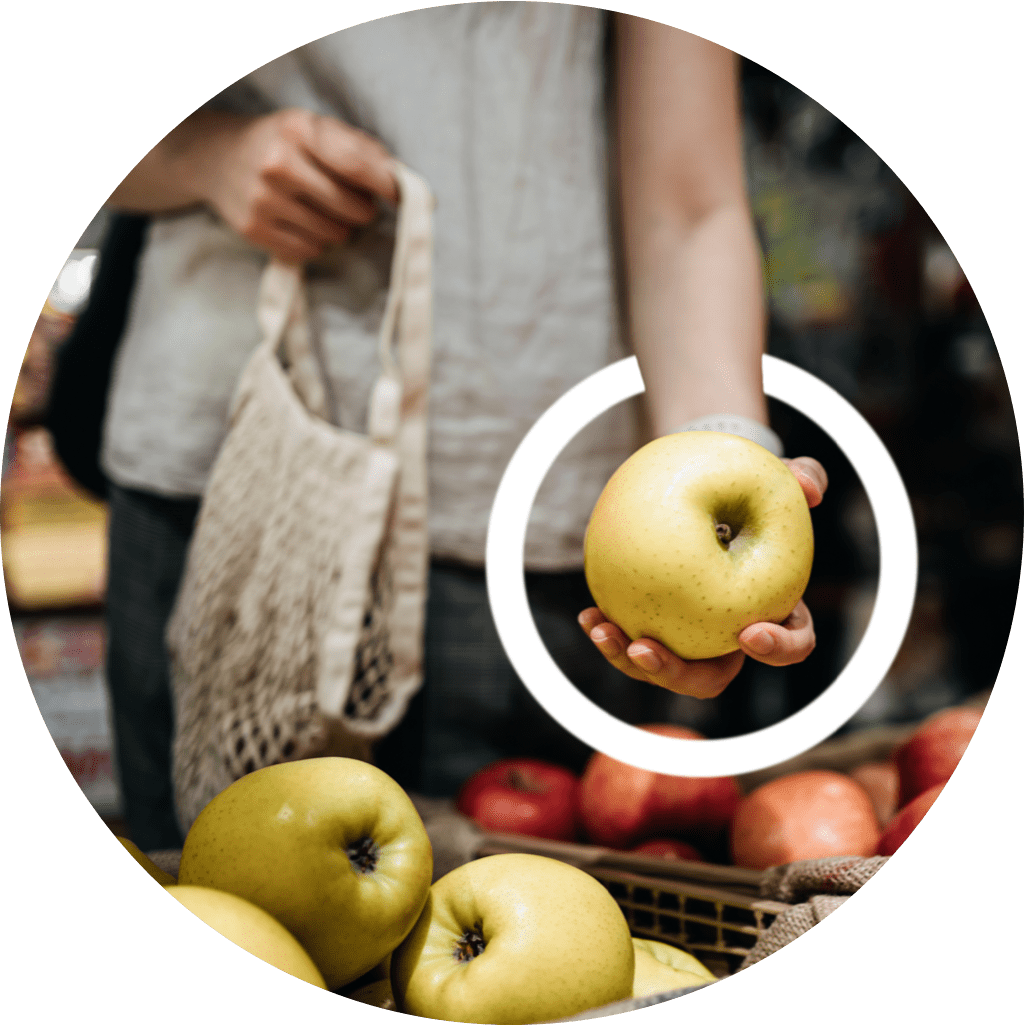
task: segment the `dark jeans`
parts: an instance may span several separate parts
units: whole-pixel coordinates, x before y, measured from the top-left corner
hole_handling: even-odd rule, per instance
[[[592,751],[545,712],[517,676],[504,653],[491,616],[483,570],[434,563],[430,572],[427,614],[424,686],[401,725],[377,748],[377,763],[408,789],[438,797],[454,795],[468,775],[497,759],[526,756],[547,760],[580,772]],[[628,723],[659,721],[666,716],[670,693],[635,683],[609,665],[586,638],[576,619],[580,611],[592,603],[582,572],[527,574],[527,592],[539,632],[554,660],[570,680],[596,704]]]
[[[408,790],[439,797],[454,795],[464,780],[476,770],[502,757],[527,756],[549,760],[580,771],[591,751],[546,714],[518,678],[504,654],[491,617],[483,569],[436,564],[431,567],[427,613],[424,685],[400,726],[377,746],[376,763]],[[180,846],[181,840],[174,814],[170,762],[173,723],[164,632],[181,576],[198,503],[165,499],[113,486],[111,491],[108,671],[112,695],[120,777],[131,838],[145,850]],[[527,574],[528,595],[541,636],[564,673],[599,706],[631,723],[664,719],[669,693],[636,684],[607,664],[583,633],[575,618],[591,601],[581,572]]]
[[[181,847],[182,840],[174,809],[171,770],[173,716],[164,632],[178,588],[198,506],[195,500],[171,500],[111,485],[108,492],[110,541],[107,598],[107,672],[111,695],[117,761],[125,814],[131,839],[144,851]]]

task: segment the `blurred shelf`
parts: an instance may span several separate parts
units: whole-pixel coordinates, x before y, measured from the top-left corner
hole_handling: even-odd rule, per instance
[[[54,454],[48,433],[41,427],[13,429],[9,438],[9,462],[0,493],[0,543],[8,599],[13,612],[40,613],[47,611],[94,610],[102,604],[105,592],[107,552],[107,510],[105,504],[84,493],[65,473]]]

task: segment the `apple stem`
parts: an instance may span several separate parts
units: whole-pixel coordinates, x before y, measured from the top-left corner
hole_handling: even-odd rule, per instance
[[[732,531],[729,525],[724,523],[718,523],[715,528],[717,537],[724,543],[727,544],[732,540]]]
[[[373,872],[376,868],[380,853],[379,848],[371,837],[364,837],[348,846],[346,853],[355,871],[362,874]]]
[[[467,962],[483,953],[486,944],[482,934],[482,924],[478,922],[472,927],[467,929],[455,944],[453,955],[457,962]]]

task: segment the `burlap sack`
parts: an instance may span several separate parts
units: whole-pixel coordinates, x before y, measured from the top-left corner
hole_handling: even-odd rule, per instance
[[[792,909],[779,915],[746,956],[739,970],[744,969],[779,950],[818,923],[842,904],[876,873],[888,859],[882,856],[869,857],[837,857],[797,862],[766,870],[760,888],[761,897],[791,904],[796,903]]]

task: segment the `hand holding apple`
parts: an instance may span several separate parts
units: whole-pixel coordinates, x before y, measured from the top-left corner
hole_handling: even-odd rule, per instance
[[[828,480],[820,463],[808,457],[782,461],[746,439],[710,432],[686,432],[661,438],[643,448],[616,472],[596,505],[584,546],[588,582],[597,605],[580,614],[580,623],[607,660],[629,676],[698,698],[715,697],[738,674],[746,654],[774,666],[802,661],[814,647],[813,621],[801,595],[809,575],[813,543],[807,509],[821,502]]]

